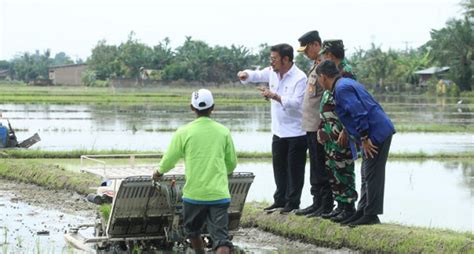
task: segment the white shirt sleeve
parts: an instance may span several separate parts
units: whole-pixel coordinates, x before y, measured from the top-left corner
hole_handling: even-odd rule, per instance
[[[242,84],[255,83],[268,83],[270,79],[270,76],[272,71],[270,67],[267,67],[267,68],[260,70],[256,71],[252,70],[247,70],[243,71],[246,72],[249,76],[245,81],[241,81]]]
[[[284,96],[282,95],[280,96],[281,100],[281,105],[282,103],[283,108],[293,108],[297,109],[302,107],[302,105],[306,88],[307,78],[305,77],[300,79],[297,83],[293,94]]]

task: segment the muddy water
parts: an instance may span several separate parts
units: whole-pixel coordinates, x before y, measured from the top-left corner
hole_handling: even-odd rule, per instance
[[[36,148],[50,150],[99,149],[165,150],[171,138],[172,132],[162,131],[168,129],[174,129],[194,119],[193,115],[187,106],[100,106],[78,105],[19,105],[5,104],[0,106],[4,117],[9,118],[14,128],[18,129],[17,135],[21,140],[38,131],[43,140],[34,146]],[[467,101],[460,105],[453,101],[414,100],[410,101],[384,99],[386,110],[396,124],[445,124],[466,126],[474,124],[474,112],[471,112],[472,105]],[[213,116],[218,121],[232,129],[236,147],[238,151],[261,152],[269,152],[271,148],[271,133],[260,131],[270,129],[270,114],[268,105],[265,106],[227,106],[217,107]],[[417,152],[422,151],[427,153],[444,152],[459,152],[474,150],[474,138],[472,133],[431,133],[427,134],[413,133],[397,133],[392,142],[391,152]]]
[[[69,226],[79,224],[90,223],[92,218],[94,218],[93,206],[89,204],[79,195],[62,191],[49,191],[37,186],[10,182],[0,179],[0,201],[1,213],[0,220],[1,244],[0,251],[5,254],[8,253],[70,253],[69,247],[65,244],[63,235]]]
[[[51,254],[60,253],[83,253],[66,245],[63,234],[72,226],[83,224],[90,224],[94,222],[96,206],[86,202],[82,196],[64,191],[54,191],[33,185],[11,182],[0,178],[0,253],[4,254],[33,253]],[[255,229],[240,229],[235,236],[233,242],[249,253],[263,254],[278,253],[355,253],[347,249],[333,250],[286,239],[278,236]],[[91,234],[87,230],[84,234]]]

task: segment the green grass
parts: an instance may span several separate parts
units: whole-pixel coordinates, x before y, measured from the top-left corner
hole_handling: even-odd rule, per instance
[[[0,158],[20,158],[25,159],[29,158],[33,159],[36,158],[43,158],[48,159],[59,158],[57,159],[64,158],[79,159],[81,155],[111,155],[134,154],[147,154],[150,156],[145,156],[142,158],[151,157],[155,157],[160,158],[161,156],[159,151],[147,151],[125,150],[114,150],[116,149],[108,150],[82,150],[60,151],[50,151],[30,149],[0,149]]]
[[[25,159],[30,158],[46,158],[44,159],[53,158],[69,158],[73,159],[75,158],[79,159],[81,155],[109,155],[132,154],[152,154],[154,155],[144,157],[155,158],[161,158],[162,151],[148,151],[126,150],[83,150],[61,151],[50,151],[29,149],[2,149],[0,152],[0,158],[21,158]],[[441,159],[474,158],[474,151],[466,151],[464,152],[448,153],[444,152],[429,154],[422,152],[414,152],[390,153],[389,159]],[[237,152],[237,157],[243,159],[260,159],[271,158],[271,152]]]
[[[61,166],[33,161],[10,159],[0,160],[0,177],[8,179],[30,183],[32,183],[54,189],[66,189],[77,192],[81,194],[87,194],[91,192],[90,187],[97,187],[100,183],[101,179],[94,175],[87,173],[77,173],[67,170]]]
[[[111,204],[103,204],[99,206],[99,213],[103,220],[103,221],[108,222],[109,216],[110,218],[111,208]]]
[[[389,155],[389,159],[460,159],[465,158],[470,159],[474,158],[474,151],[463,151],[465,152],[460,152],[450,153],[442,152],[430,154],[428,154],[424,152],[411,152],[391,153]]]
[[[303,216],[287,215],[281,215],[278,213],[267,214],[262,211],[265,204],[259,203],[247,203],[244,210],[244,215],[241,222],[244,227],[256,227],[269,232],[293,239],[311,243],[321,246],[333,248],[340,248],[344,247],[360,251],[366,253],[474,253],[473,233],[454,232],[456,231],[404,226],[393,224],[385,224],[370,226],[362,226],[354,228],[344,227],[330,221],[319,218],[307,218]]]
[[[189,104],[189,95],[196,89],[193,87],[157,87],[150,90],[139,91],[132,89],[117,89],[113,90],[109,88],[85,87],[39,87],[19,85],[0,85],[0,100],[4,103],[31,104],[61,104],[65,105],[76,104],[96,104],[101,105],[105,104],[136,105],[184,105]],[[237,105],[260,104],[269,104],[264,100],[262,100],[256,90],[250,87],[246,88],[242,87],[228,87],[224,88],[214,87],[212,88],[216,101],[216,105]]]
[[[395,129],[399,132],[424,132],[437,133],[458,132],[465,132],[474,133],[474,125],[455,125],[433,124],[419,124],[413,123],[415,124],[395,124]]]
[[[461,133],[474,133],[474,125],[459,125],[437,124],[395,124],[396,131],[400,133],[408,133],[412,132],[421,133],[454,133],[452,132]],[[44,132],[82,132],[82,129],[64,128],[46,128],[41,130]],[[162,127],[158,128],[145,128],[141,131],[150,132],[174,132],[178,129],[174,127]],[[253,129],[239,127],[239,128],[230,127],[230,132],[253,132]],[[259,128],[255,130],[256,132],[271,132],[271,128]],[[28,128],[14,128],[15,131],[20,132],[27,132],[31,130]],[[136,130],[139,131],[140,129]]]
[[[472,91],[465,91],[461,92],[460,97],[463,98],[474,98],[474,90]]]
[[[58,104],[69,105],[73,104],[122,105],[185,105],[189,104],[189,97],[192,91],[196,90],[196,87],[186,86],[177,87],[173,86],[162,86],[139,88],[120,88],[114,89],[107,87],[86,87],[56,86],[43,87],[39,86],[27,86],[23,84],[8,84],[0,83],[0,100],[4,103],[29,104]],[[215,86],[209,87],[213,92],[216,101],[216,105],[268,105],[268,102],[262,99],[259,92],[252,86]],[[472,92],[465,92],[460,96],[467,101],[472,97]],[[411,95],[410,98],[426,98],[426,95],[414,96]],[[472,108],[466,101],[464,107]],[[387,102],[383,105],[400,104]]]

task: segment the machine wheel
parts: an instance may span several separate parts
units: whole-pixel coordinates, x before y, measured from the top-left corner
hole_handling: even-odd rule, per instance
[[[104,235],[102,224],[101,222],[96,222],[94,229],[94,235],[95,237],[99,237]],[[104,242],[100,242],[95,245],[97,251],[103,251],[101,250],[109,251],[110,249],[110,243]]]

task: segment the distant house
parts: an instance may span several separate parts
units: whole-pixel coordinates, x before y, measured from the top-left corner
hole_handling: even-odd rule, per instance
[[[54,66],[49,68],[49,78],[54,85],[76,85],[74,86],[82,85],[82,79],[81,81],[82,74],[87,68],[87,64],[69,64],[71,65]]]
[[[445,67],[432,67],[414,72],[416,74],[420,76],[419,83],[420,81],[420,84],[424,83],[428,80],[434,75],[441,75],[449,71],[450,69],[450,67]]]
[[[4,80],[8,78],[6,77],[9,77],[10,73],[11,72],[7,69],[0,69],[0,80]]]
[[[144,67],[140,67],[139,71],[140,75],[140,79],[143,80],[148,80],[152,79],[161,78],[160,75],[160,71],[156,69],[145,69]]]

